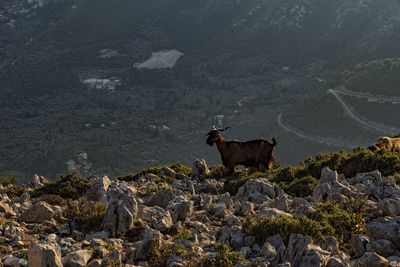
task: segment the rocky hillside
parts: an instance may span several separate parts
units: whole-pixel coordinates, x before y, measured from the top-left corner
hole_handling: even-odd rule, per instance
[[[394,0],[321,1],[317,0],[285,1],[190,0],[138,1],[114,0],[7,1],[0,8],[0,117],[0,127],[4,132],[0,138],[0,175],[14,175],[25,179],[37,171],[51,178],[67,171],[66,163],[78,153],[85,152],[97,173],[112,175],[120,175],[131,170],[137,171],[146,166],[166,164],[167,158],[185,162],[187,158],[206,158],[215,165],[219,156],[204,145],[203,134],[223,116],[222,124],[232,127],[232,138],[239,139],[267,138],[281,133],[275,119],[284,109],[314,90],[329,73],[349,64],[385,57],[399,56],[399,3]],[[279,138],[282,164],[292,163],[323,148],[312,143],[293,142],[293,136]],[[183,54],[172,68],[156,69],[136,68],[153,55],[165,50],[176,50]],[[305,151],[301,155],[292,151]],[[293,149],[292,143],[300,144]]]
[[[298,166],[274,169],[263,173],[248,174],[246,170],[236,171],[232,177],[225,177],[223,169],[219,166],[208,168],[204,160],[195,160],[192,170],[180,164],[146,169],[136,174],[131,174],[111,179],[105,176],[82,178],[75,173],[63,176],[53,183],[43,177],[35,175],[29,185],[17,185],[10,179],[3,179],[0,202],[0,263],[6,266],[252,266],[398,266],[400,262],[398,233],[400,229],[399,184],[400,159],[397,153],[381,151],[374,153],[367,150],[359,149],[349,154],[342,151],[307,159]]]

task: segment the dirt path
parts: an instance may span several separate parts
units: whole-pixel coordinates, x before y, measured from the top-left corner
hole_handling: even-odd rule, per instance
[[[394,135],[399,133],[400,129],[390,126],[373,122],[365,119],[358,116],[353,112],[353,108],[342,99],[339,95],[345,95],[368,99],[370,101],[374,101],[386,103],[396,104],[400,104],[400,97],[391,97],[379,95],[380,96],[373,95],[366,93],[352,91],[348,90],[342,85],[341,86],[328,90],[327,93],[332,94],[339,102],[348,115],[353,119],[364,127],[370,129],[374,130],[390,135]],[[333,140],[325,137],[309,135],[284,123],[282,120],[282,113],[278,115],[277,121],[280,127],[289,132],[301,138],[320,143],[333,146],[342,147],[354,147],[354,144],[352,145],[339,142]]]
[[[384,134],[393,135],[397,134],[400,130],[394,127],[382,124],[380,124],[361,118],[355,114],[354,115],[353,108],[344,101],[339,95],[340,94],[352,95],[353,96],[359,97],[362,93],[358,93],[346,90],[344,94],[343,88],[339,87],[339,89],[330,89],[326,92],[331,94],[339,101],[343,108],[350,117],[366,128],[378,131],[384,133]],[[376,101],[379,101],[379,99],[384,99],[381,97],[369,95],[368,94],[368,99],[372,99]],[[388,101],[392,102],[394,101],[389,98],[385,98],[387,102]]]
[[[326,138],[319,136],[314,136],[303,133],[299,130],[292,127],[284,123],[283,124],[282,117],[282,113],[278,115],[277,121],[280,127],[289,132],[301,138],[332,146],[341,147],[350,147],[350,148],[354,147],[354,143],[353,145],[342,143]]]

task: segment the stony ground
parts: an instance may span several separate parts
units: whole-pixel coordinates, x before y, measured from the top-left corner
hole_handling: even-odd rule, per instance
[[[184,266],[388,266],[400,266],[400,188],[392,178],[382,177],[378,171],[361,174],[351,178],[346,178],[327,168],[323,169],[319,183],[314,189],[312,197],[307,199],[289,196],[278,186],[263,178],[249,179],[234,196],[223,190],[224,179],[215,180],[204,175],[208,170],[204,162],[197,161],[190,177],[166,167],[158,175],[147,173],[133,181],[121,181],[104,176],[91,178],[91,186],[83,196],[75,200],[68,200],[52,195],[34,197],[33,191],[47,183],[43,177],[34,176],[27,192],[18,197],[9,196],[5,193],[12,185],[7,186],[0,197],[0,266]],[[363,204],[365,227],[364,233],[352,234],[349,247],[341,245],[341,241],[329,236],[319,239],[297,233],[291,233],[288,240],[278,234],[269,235],[261,244],[258,234],[249,235],[244,226],[248,218],[278,218],[284,216],[295,218],[312,213],[321,203],[332,202],[339,206],[351,199]],[[156,181],[169,179],[174,182],[163,184]]]

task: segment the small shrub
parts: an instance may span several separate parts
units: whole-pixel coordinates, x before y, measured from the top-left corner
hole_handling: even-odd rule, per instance
[[[151,256],[148,261],[151,266],[157,267],[166,266],[166,262],[170,256],[175,255],[182,259],[187,261],[192,260],[193,256],[193,251],[186,249],[183,244],[169,244],[162,240],[153,240],[150,245],[149,250]]]
[[[296,179],[290,183],[289,184],[281,183],[280,184],[280,185],[284,191],[288,194],[293,196],[306,198],[307,197],[311,195],[312,195],[314,187],[318,184],[318,180],[315,178],[311,176],[307,176],[299,179]]]
[[[157,184],[146,187],[144,192],[137,192],[137,196],[141,198],[145,197],[150,195],[151,193],[156,192],[159,190],[172,190],[172,187],[169,185],[165,183],[161,183]]]
[[[218,165],[216,166],[211,166],[209,170],[210,170],[209,174],[207,174],[205,178],[208,179],[214,179],[218,180],[226,177],[227,176],[227,172],[225,167],[222,165]]]
[[[4,218],[0,218],[0,226],[7,225],[11,223],[12,221],[12,220]]]
[[[17,198],[21,196],[26,192],[27,192],[27,188],[23,185],[13,185],[10,187],[8,187],[0,190],[0,191],[5,193],[7,194],[9,198]]]
[[[43,201],[47,203],[52,205],[65,206],[67,203],[65,199],[58,195],[42,195],[37,198],[33,200],[33,203],[35,203],[39,201]]]
[[[64,210],[63,215],[70,222],[76,224],[80,231],[85,232],[95,231],[99,229],[103,221],[107,211],[107,204],[100,202],[87,201],[86,199],[82,198],[76,201],[69,199],[67,203],[67,208]]]
[[[318,222],[325,227],[330,227],[333,229],[333,233],[331,235],[335,237],[342,246],[342,247],[346,249],[350,249],[350,242],[352,234],[360,234],[365,233],[365,222],[363,218],[361,213],[354,213],[352,214],[345,211],[339,210],[338,206],[331,203],[326,203],[319,206],[316,211],[310,216],[313,220]]]
[[[174,237],[175,241],[177,239],[183,239],[190,240],[192,239],[192,235],[190,231],[189,230],[185,230],[180,232]]]
[[[238,263],[240,263],[245,264],[245,260],[240,252],[232,252],[228,246],[226,244],[222,243],[218,243],[215,245],[215,249],[217,254],[215,258],[205,257],[202,261],[200,265],[202,267],[231,267]]]
[[[400,173],[398,172],[397,172],[393,174],[392,177],[398,186],[399,184],[400,186]]]
[[[77,199],[84,195],[90,187],[92,183],[88,179],[80,177],[76,172],[71,173],[60,177],[60,179],[55,182],[50,182],[43,186],[34,190],[31,194],[32,198],[38,197],[42,195],[58,195],[66,199]]]
[[[322,239],[327,236],[332,236],[336,238],[343,249],[349,250],[351,235],[356,234],[365,233],[365,223],[361,214],[352,214],[339,209],[336,205],[330,203],[326,203],[319,206],[315,212],[311,214],[309,218],[305,216],[301,216],[297,218],[293,218],[288,216],[282,216],[274,218],[265,217],[255,220],[248,216],[243,223],[243,230],[249,235],[255,236],[258,243],[262,245],[268,237],[279,233],[286,245],[292,233],[312,236],[313,239],[318,240]]]
[[[164,167],[168,167],[179,173],[186,175],[190,175],[191,173],[191,169],[187,167],[180,163],[173,163],[166,166],[155,167],[151,167],[146,169],[144,169],[139,172],[135,174],[128,174],[121,176],[117,177],[118,180],[123,181],[137,181],[138,179],[146,174],[151,173],[151,174],[160,175],[161,171]],[[174,180],[169,183],[176,181]]]
[[[14,184],[16,181],[17,180],[16,177],[2,177],[0,180],[0,184],[5,187],[11,184]]]
[[[262,245],[268,237],[277,234],[279,234],[282,238],[286,245],[287,244],[290,236],[293,233],[305,235],[308,235],[316,239],[321,239],[324,234],[331,235],[333,234],[333,229],[329,228],[325,229],[317,222],[310,219],[305,216],[301,216],[298,218],[293,218],[289,216],[282,216],[274,218],[264,217],[256,221],[250,217],[247,217],[243,225],[245,232],[249,235],[255,236],[258,244]]]

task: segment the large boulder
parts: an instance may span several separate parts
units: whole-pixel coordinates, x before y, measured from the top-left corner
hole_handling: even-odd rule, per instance
[[[86,193],[86,197],[90,200],[103,202],[104,203],[108,203],[107,197],[107,193],[108,189],[112,183],[110,179],[106,176],[101,176],[103,177],[98,177],[92,181],[92,185]]]
[[[374,240],[378,240],[382,239],[391,241],[398,250],[400,250],[400,216],[392,217],[381,217],[374,220],[367,224],[366,228],[368,237]]]
[[[312,244],[312,238],[309,236],[304,236],[300,234],[291,234],[289,240],[287,251],[287,255],[289,260],[293,266],[324,266],[327,262],[331,254],[331,253],[322,249],[319,246]]]
[[[372,252],[366,252],[361,258],[357,260],[355,266],[360,267],[384,267],[388,266],[389,260],[381,256],[376,253]]]
[[[339,175],[336,171],[332,171],[329,167],[324,167],[321,172],[321,177],[318,185],[314,188],[313,193],[313,201],[316,203],[330,202],[335,203],[342,203],[346,201],[350,198],[362,198],[364,194],[360,194],[352,189],[350,185],[347,181],[343,175]]]
[[[400,187],[396,183],[393,178],[387,177],[383,177],[379,171],[373,171],[373,172],[357,174],[354,178],[353,177],[350,181],[358,190],[368,196],[368,198],[374,201],[381,200],[387,198],[400,198]]]
[[[31,187],[35,188],[40,187],[46,184],[47,182],[48,184],[48,180],[43,176],[40,176],[36,174],[35,173],[31,179],[30,183],[28,185]]]
[[[274,186],[268,179],[262,178],[256,178],[258,179],[253,179],[247,180],[245,184],[241,187],[238,190],[236,197],[243,200],[252,202],[257,204],[262,203],[266,201],[275,197],[275,190]]]
[[[63,267],[61,259],[61,250],[57,243],[53,242],[42,242],[33,245],[29,247],[27,252],[28,260],[28,265],[31,267],[46,267],[50,266],[59,267]]]
[[[174,221],[180,220],[184,220],[192,215],[193,211],[193,205],[194,207],[193,201],[187,200],[184,197],[180,196],[170,201],[167,207],[167,210],[169,210],[172,212],[172,216]]]
[[[137,216],[138,210],[138,203],[134,195],[130,194],[126,194],[124,195],[120,195],[120,198],[115,200],[110,204],[108,208],[102,225],[104,231],[108,231],[113,235],[122,235],[126,233],[133,228],[135,220]]]
[[[192,171],[192,176],[195,177],[201,175],[206,175],[210,173],[210,172],[207,165],[205,160],[203,159],[197,159],[193,162]]]
[[[85,267],[90,259],[93,252],[92,250],[78,250],[68,254],[68,255],[62,258],[62,263],[64,267]]]
[[[174,195],[172,194],[171,190],[159,190],[149,198],[148,202],[148,206],[158,206],[164,209],[167,208],[169,201],[173,199]]]
[[[55,215],[56,211],[51,205],[43,201],[39,201],[32,206],[20,215],[19,219],[24,222],[31,223],[41,223],[46,220],[49,220]]]
[[[144,261],[145,260],[149,257],[151,256],[151,248],[154,247],[159,247],[161,241],[162,235],[160,232],[146,226],[145,226],[143,231],[142,238],[138,247],[136,251],[136,260],[140,261]]]
[[[165,211],[163,208],[156,206],[152,207],[140,206],[140,208],[139,217],[145,221],[151,223],[155,230],[164,231],[172,227],[173,223],[172,218],[169,211]]]
[[[365,252],[366,250],[366,246],[369,242],[369,240],[367,236],[360,234],[353,234],[351,238],[351,244],[354,251],[357,257],[361,257]]]

